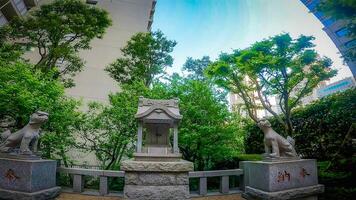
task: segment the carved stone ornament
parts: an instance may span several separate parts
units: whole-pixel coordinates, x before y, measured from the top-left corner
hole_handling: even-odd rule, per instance
[[[264,135],[264,141],[265,151],[264,158],[268,160],[269,159],[273,160],[274,159],[278,160],[285,159],[299,159],[299,158],[294,147],[295,143],[294,139],[290,137],[285,138],[280,135],[274,130],[272,128],[270,122],[266,119],[262,119],[258,121],[258,127],[263,131]]]

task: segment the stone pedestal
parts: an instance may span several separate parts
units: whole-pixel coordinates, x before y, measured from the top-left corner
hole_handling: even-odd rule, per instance
[[[58,196],[60,191],[60,187],[56,187],[56,168],[57,162],[50,160],[20,160],[4,158],[0,158],[0,199],[27,200],[44,200],[53,199]]]
[[[299,159],[301,160],[279,161],[274,162],[258,161],[249,161],[241,162],[241,165],[244,170],[244,179],[245,191],[243,196],[248,199],[269,199],[273,200],[298,199],[317,199],[317,194],[322,193],[324,189],[323,185],[318,184],[316,160],[310,159]]]
[[[124,199],[131,200],[184,200],[189,199],[189,177],[188,172],[193,170],[193,163],[184,160],[174,161],[165,161],[161,162],[153,161],[145,161],[130,160],[122,162],[121,170],[125,171],[125,176]]]

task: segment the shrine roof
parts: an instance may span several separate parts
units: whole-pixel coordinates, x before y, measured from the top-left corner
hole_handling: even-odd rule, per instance
[[[135,116],[135,118],[140,119],[142,119],[149,115],[153,113],[161,113],[162,111],[169,116],[173,120],[178,120],[182,119],[182,115],[180,115],[178,104],[178,99],[160,100],[144,98],[145,97],[140,97],[139,99],[139,103],[137,112]]]

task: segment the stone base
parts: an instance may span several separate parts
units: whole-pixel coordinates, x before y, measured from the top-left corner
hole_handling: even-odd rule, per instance
[[[15,191],[11,190],[0,189],[0,199],[9,200],[51,200],[56,198],[60,193],[61,188],[59,187],[54,187],[48,189],[42,190],[35,192],[30,193],[24,192]]]
[[[45,194],[48,192],[41,192],[48,190],[56,190],[56,172],[57,162],[52,160],[21,160],[5,158],[0,158],[0,189],[6,191],[10,191],[11,194],[26,194],[30,195],[39,193],[40,196],[44,196],[41,194]]]
[[[317,194],[322,193],[324,189],[324,187],[318,183],[316,160],[310,159],[298,159],[300,160],[276,161],[271,162],[261,161],[245,161],[240,163],[244,171],[244,189],[245,191],[244,196],[249,197],[248,199],[271,199],[275,200],[280,199],[297,199],[301,198],[303,199],[307,198],[315,199]]]
[[[189,199],[190,194],[189,193],[189,185],[177,185],[171,186],[173,185],[163,186],[157,186],[137,185],[125,185],[124,191],[124,199],[135,200],[185,200]]]
[[[131,160],[127,161],[124,161],[121,166],[121,170],[125,170],[125,176],[124,199],[131,200],[184,200],[189,199],[190,194],[189,191],[189,177],[188,172],[193,170],[193,164],[190,162],[182,160],[174,162],[143,161]]]
[[[244,192],[243,197],[249,200],[261,200],[259,199],[268,200],[284,200],[288,199],[297,200],[318,200],[317,195],[324,192],[324,186],[319,184],[318,185],[293,189],[286,190],[275,192],[267,192],[247,186],[245,189],[245,194]]]

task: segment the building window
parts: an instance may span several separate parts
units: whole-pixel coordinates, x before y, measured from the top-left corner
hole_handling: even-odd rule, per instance
[[[321,20],[325,18],[324,14],[321,12],[317,11],[316,13],[315,11],[315,16],[319,19]]]
[[[14,0],[15,5],[20,14],[23,15],[27,13],[27,9],[25,5],[23,0]]]
[[[356,39],[350,41],[346,43],[345,42],[345,46],[348,48],[351,48],[356,46]]]
[[[332,25],[335,21],[334,19],[330,18],[324,20],[321,22],[325,25],[324,26],[328,27]]]
[[[99,2],[96,0],[86,0],[87,5],[88,4],[95,5]]]
[[[320,2],[319,0],[314,0],[310,2],[307,6],[311,11],[314,11],[315,10],[317,6]]]
[[[338,30],[335,32],[337,36],[342,37],[346,36],[347,34],[348,36],[348,30],[345,26],[344,28],[342,28]]]
[[[2,15],[0,13],[0,27],[6,24],[7,22],[6,18]]]

